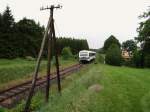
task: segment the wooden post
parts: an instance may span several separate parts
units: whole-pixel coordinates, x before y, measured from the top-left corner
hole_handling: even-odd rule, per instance
[[[36,84],[36,80],[38,75],[39,68],[40,66],[41,58],[45,44],[45,40],[46,40],[49,28],[51,20],[51,18],[49,18],[48,24],[45,32],[44,37],[42,41],[40,50],[37,61],[34,74],[32,82],[31,89],[30,89],[28,97],[26,103],[25,107],[24,112],[29,112],[29,109],[32,97],[34,93],[34,89]]]
[[[55,31],[54,24],[54,19],[52,19],[52,24],[53,22],[52,27],[53,39],[55,51],[54,50],[55,56],[56,64],[55,62],[57,74],[57,78],[58,90],[60,94],[61,92],[61,88],[60,77],[59,66],[58,55],[58,51],[57,53],[58,49],[56,43]]]
[[[56,8],[61,8],[61,6],[59,5],[57,6],[51,5],[51,7],[43,8],[40,9],[43,10],[50,9],[51,13],[50,11],[51,14],[49,18],[48,22],[44,36],[43,41],[42,39],[41,47],[39,52],[37,61],[34,74],[33,77],[31,88],[29,92],[29,94],[25,105],[24,112],[30,112],[30,107],[31,101],[34,93],[35,85],[36,87],[36,82],[37,78],[40,65],[41,61],[41,59],[43,51],[45,44],[46,39],[47,39],[49,33],[48,44],[48,56],[47,71],[47,80],[46,95],[46,100],[48,103],[49,96],[49,92],[50,76],[50,56],[51,56],[50,52],[51,48],[50,49],[51,45],[50,43],[52,42],[50,40],[52,39],[53,41],[52,37],[55,37],[55,32],[53,22],[53,9]],[[59,74],[59,67],[57,54],[55,53],[57,66],[57,77]],[[56,48],[56,38],[55,40],[55,46]],[[60,84],[60,79],[59,82]],[[52,36],[53,34],[54,36]],[[56,52],[58,51],[54,51]]]
[[[47,69],[47,78],[46,91],[46,98],[45,99],[47,103],[49,99],[49,95],[50,81],[50,74],[51,70],[50,72],[51,64],[51,47],[52,49],[51,45],[52,47],[51,43],[52,44],[51,40],[52,42],[51,37],[51,31],[49,32],[50,34],[48,36],[48,56]]]

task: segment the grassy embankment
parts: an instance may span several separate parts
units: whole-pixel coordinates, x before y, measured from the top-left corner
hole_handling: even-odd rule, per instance
[[[150,78],[150,69],[140,69],[124,67],[115,67],[106,65],[96,64],[91,64],[84,68],[79,72],[75,73],[70,76],[66,77],[62,82],[62,88],[63,86],[62,95],[56,94],[56,85],[54,84],[51,89],[50,102],[47,104],[44,103],[44,94],[40,93],[35,96],[34,95],[33,101],[31,107],[33,109],[38,110],[38,112],[150,112]],[[97,92],[92,91],[88,89],[91,85],[95,85],[93,84],[98,84],[102,86],[103,88],[101,91]],[[17,112],[21,111],[24,106],[22,102],[20,105],[19,105],[15,108],[11,110],[8,111],[12,112]]]
[[[45,106],[45,105],[40,108],[38,112],[150,112],[150,69],[139,69],[124,67],[116,67],[105,65],[94,64],[89,66],[85,69],[80,72],[75,74],[75,75],[67,77],[64,83],[65,87],[62,92],[62,96],[56,95],[58,94],[51,95],[51,99],[49,104]],[[95,92],[88,90],[89,87],[94,84],[99,84],[104,87],[103,88],[100,92]]]
[[[4,59],[0,59],[0,90],[11,86],[21,82],[23,82],[29,79],[31,79],[34,71],[36,61],[31,61],[24,59],[16,59],[10,60]],[[66,61],[64,60],[60,60],[61,65],[60,68],[63,68],[74,64],[77,63],[75,60]],[[41,64],[39,76],[47,74],[46,73],[46,65],[47,63],[45,59]],[[54,71],[54,64],[52,64],[52,71]]]

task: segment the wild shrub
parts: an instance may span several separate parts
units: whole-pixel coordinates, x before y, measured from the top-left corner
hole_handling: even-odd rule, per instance
[[[75,54],[74,57],[74,59],[79,60],[79,54]]]
[[[73,55],[71,51],[70,47],[67,47],[63,48],[63,49],[61,54],[63,59],[65,60],[69,59],[73,57]]]
[[[122,65],[132,67],[134,66],[133,60],[131,59],[129,60],[122,60]]]
[[[109,48],[107,52],[106,53],[105,62],[110,65],[120,66],[122,61],[121,55],[121,51],[118,45],[116,44],[112,44]]]
[[[105,40],[103,48],[103,49],[106,53],[107,51],[112,44],[115,44],[119,46],[120,49],[120,45],[121,46],[119,41],[115,36],[111,35],[108,39]]]
[[[135,67],[141,67],[141,51],[135,51],[133,54],[133,56],[132,61]]]
[[[150,54],[149,54],[145,56],[144,63],[145,67],[149,67],[150,69]]]
[[[103,55],[98,53],[96,56],[96,63],[104,63],[104,59],[105,60]]]

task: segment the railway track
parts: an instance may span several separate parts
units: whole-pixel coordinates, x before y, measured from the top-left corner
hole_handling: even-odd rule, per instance
[[[7,105],[11,105],[9,100],[14,99],[14,98],[19,96],[21,94],[28,93],[28,90],[29,92],[31,86],[32,80],[28,80],[30,81],[27,81],[23,83],[19,84],[4,90],[0,91],[0,105],[4,107],[11,107]],[[70,75],[68,74],[76,71],[80,69],[81,66],[82,68],[82,65],[80,64],[76,64],[74,65],[64,69],[60,70],[60,74],[61,78],[65,76]],[[39,87],[44,87],[46,84],[46,76],[42,76],[42,77],[37,78],[36,84],[36,88],[35,89]],[[56,72],[52,73],[51,72],[51,77],[50,79],[51,81],[56,79],[57,78],[56,76]]]

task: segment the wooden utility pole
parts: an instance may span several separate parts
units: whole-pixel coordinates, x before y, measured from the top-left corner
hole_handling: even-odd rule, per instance
[[[52,5],[49,7],[43,8],[42,6],[41,10],[50,10],[50,15],[46,29],[43,40],[42,39],[41,47],[38,57],[35,69],[34,75],[33,77],[31,89],[30,89],[28,97],[26,103],[24,110],[24,112],[28,112],[30,111],[30,107],[31,101],[33,96],[37,78],[39,69],[40,67],[41,59],[42,55],[46,40],[48,40],[48,55],[47,72],[47,79],[46,90],[46,94],[45,99],[46,97],[46,102],[48,102],[49,96],[50,80],[50,75],[51,59],[51,55],[52,43],[54,44],[53,48],[54,50],[56,63],[57,77],[57,81],[59,94],[61,91],[60,75],[59,70],[59,64],[57,51],[58,51],[57,49],[55,33],[54,23],[53,14],[54,9],[62,8],[61,7],[60,5],[56,6]]]

